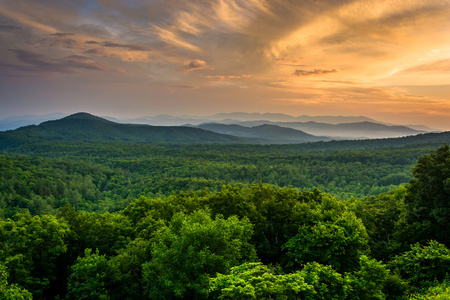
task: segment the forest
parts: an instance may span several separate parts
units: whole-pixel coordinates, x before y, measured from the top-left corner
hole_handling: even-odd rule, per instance
[[[450,148],[442,141],[410,140],[399,144],[398,139],[387,140],[328,142],[287,145],[153,143],[149,144],[115,141],[49,141],[9,148],[0,153],[0,298],[5,299],[450,299]]]

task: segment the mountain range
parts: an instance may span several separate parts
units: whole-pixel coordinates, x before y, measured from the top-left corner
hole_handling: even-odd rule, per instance
[[[78,113],[56,120],[43,122],[39,125],[32,125],[19,128],[19,129],[0,132],[0,150],[25,144],[50,141],[83,141],[87,142],[100,141],[120,141],[141,143],[164,142],[182,143],[186,142],[193,143],[250,143],[254,141],[243,138],[220,134],[198,128],[186,127],[155,126],[130,124],[122,124],[114,122],[86,113]]]
[[[387,125],[365,121],[352,123],[345,123],[335,124],[321,123],[312,121],[306,122],[281,122],[259,121],[245,121],[236,123],[236,124],[249,127],[267,124],[290,128],[303,131],[315,136],[326,136],[335,139],[365,139],[382,138],[399,137],[418,134],[428,132],[421,130],[416,130],[406,126],[394,125]]]
[[[123,142],[144,143],[208,143],[227,144],[231,143],[252,144],[281,144],[331,141],[328,137],[311,135],[302,131],[272,124],[263,124],[249,127],[233,124],[210,123],[193,126],[156,126],[137,124],[125,124],[112,121],[86,113],[77,113],[57,120],[45,121],[38,125],[25,126],[17,129],[0,132],[0,151],[11,149],[25,145],[37,146],[41,143],[56,141],[105,142],[119,141]],[[371,147],[388,144],[393,146],[448,141],[450,132],[441,133],[423,133],[401,138],[371,139],[353,141],[329,142],[336,147],[348,147],[353,148],[356,144]],[[355,126],[379,129],[390,126],[366,122],[359,122]],[[351,124],[328,124],[328,126],[351,127]],[[408,130],[402,127],[393,126],[397,130]],[[311,147],[315,147],[314,144],[310,143]]]
[[[224,113],[207,116],[180,116],[160,115],[152,117],[146,117],[130,119],[119,119],[107,116],[101,117],[117,123],[134,124],[146,124],[156,126],[197,126],[201,125],[200,128],[206,124],[217,123],[227,125],[238,125],[249,128],[265,125],[275,125],[281,127],[294,129],[313,136],[321,136],[320,140],[335,139],[362,139],[396,137],[411,135],[428,132],[437,131],[422,125],[414,125],[402,126],[383,123],[376,120],[361,116],[290,116],[285,114],[273,113],[267,113],[263,114],[255,113],[246,113],[239,112],[235,113]],[[12,117],[0,120],[0,131],[10,130],[29,125],[37,125],[44,121],[57,119],[67,116],[59,113],[41,116],[30,116]],[[261,138],[260,133],[254,132],[259,129],[252,129],[253,134],[250,134],[249,130],[241,127],[238,132],[234,131],[234,135]],[[298,132],[293,132],[289,133],[285,130],[284,134],[289,136],[288,140],[295,136],[291,142],[297,142],[300,136]],[[282,142],[278,137],[273,140],[273,136],[265,142]],[[218,130],[208,129],[220,133],[224,133],[223,128]],[[270,134],[274,130],[268,130],[266,135]],[[307,140],[306,135],[303,135],[305,141]],[[317,139],[311,138],[311,142]]]
[[[366,122],[382,123],[373,119],[361,116],[294,116],[278,113],[252,113],[236,112],[234,113],[222,113],[206,116],[192,116],[188,115],[180,116],[174,116],[163,114],[151,117],[145,117],[130,119],[125,119],[121,120],[109,117],[104,117],[110,120],[118,122],[137,123],[166,126],[175,126],[187,124],[198,125],[204,123],[212,123],[214,122],[228,124],[233,124],[244,121],[254,121],[265,120],[269,122],[304,122],[313,121],[333,124],[361,122],[368,121]]]
[[[311,135],[302,131],[286,127],[276,126],[278,125],[263,124],[251,127],[247,127],[239,125],[233,124],[206,123],[195,126],[196,127],[218,133],[242,137],[253,138],[257,138],[267,143],[285,143],[283,144],[292,143],[299,143],[323,141],[327,141],[331,140],[330,138]]]
[[[28,115],[11,117],[0,119],[0,131],[12,130],[21,127],[31,125],[37,125],[45,121],[51,120],[55,120],[66,116],[66,114],[58,113],[51,113],[53,114],[39,115]]]

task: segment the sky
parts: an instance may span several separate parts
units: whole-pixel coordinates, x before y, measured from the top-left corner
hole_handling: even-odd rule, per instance
[[[234,112],[283,113],[296,116],[300,115],[365,116],[393,124],[420,124],[443,130],[450,130],[450,0],[0,0],[0,118],[30,114],[89,112],[93,114],[127,118],[164,114],[177,115],[205,115]]]

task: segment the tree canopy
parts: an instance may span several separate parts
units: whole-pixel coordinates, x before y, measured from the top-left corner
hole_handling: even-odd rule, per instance
[[[413,157],[426,148],[393,149],[382,152],[361,151],[310,153],[296,153],[294,148],[261,148],[264,155],[238,154],[234,145],[218,149],[213,145],[199,146],[195,149],[168,147],[112,147],[117,153],[103,145],[66,145],[67,157],[62,157],[62,151],[54,157],[18,155],[0,155],[1,178],[0,191],[0,297],[16,299],[381,299],[437,298],[448,294],[450,266],[448,215],[450,155],[448,145],[419,158],[409,183],[402,186],[394,185],[390,191],[362,198],[354,197],[341,199],[315,188],[282,187],[265,183],[256,177],[295,180],[302,165],[327,182],[328,171],[341,166],[345,176],[366,178],[357,170],[381,165],[386,169],[403,160],[407,166],[406,154]],[[211,177],[180,178],[193,172]],[[235,161],[226,164],[227,150]],[[349,166],[357,166],[356,174],[351,174]],[[111,155],[101,163],[101,153]],[[230,175],[237,180],[224,180]],[[245,182],[238,178],[252,178]]]

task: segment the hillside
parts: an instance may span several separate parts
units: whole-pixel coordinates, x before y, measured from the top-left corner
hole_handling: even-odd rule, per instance
[[[117,123],[85,113],[77,113],[58,120],[44,122],[39,125],[34,125],[18,128],[20,129],[3,132],[0,132],[0,150],[25,144],[48,141],[83,141],[87,142],[98,141],[122,141],[140,143],[165,142],[182,143],[232,143],[253,142],[250,140],[216,133],[197,128],[183,127],[152,126],[148,125],[124,124]]]
[[[347,123],[333,124],[316,122],[312,121],[306,122],[272,122],[264,120],[260,120],[256,121],[237,122],[238,125],[250,127],[267,124],[290,128],[302,131],[311,135],[331,137],[337,139],[361,139],[384,138],[400,137],[404,136],[415,135],[427,132],[422,130],[417,130],[404,126],[386,125],[367,121],[352,123]]]
[[[205,124],[201,124],[195,127],[211,131],[218,133],[242,137],[263,139],[266,143],[277,144],[299,143],[323,141],[329,141],[330,139],[326,137],[320,137],[308,134],[302,131],[280,126],[265,124],[252,127],[248,127],[232,124],[207,123]]]

